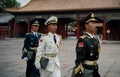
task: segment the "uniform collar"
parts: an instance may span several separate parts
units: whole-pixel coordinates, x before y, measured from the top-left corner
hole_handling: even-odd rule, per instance
[[[34,35],[38,33],[36,32],[35,32],[31,30],[31,31]]]
[[[95,36],[90,33],[86,32],[84,32],[92,38]]]
[[[55,36],[54,35],[56,36],[58,34],[54,33],[54,34],[51,32],[47,33],[51,36]]]

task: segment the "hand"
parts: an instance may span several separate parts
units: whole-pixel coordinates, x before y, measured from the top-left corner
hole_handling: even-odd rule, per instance
[[[40,63],[39,62],[35,62],[35,67],[38,69],[42,68],[40,67]]]
[[[22,59],[28,61],[28,58],[26,57]]]

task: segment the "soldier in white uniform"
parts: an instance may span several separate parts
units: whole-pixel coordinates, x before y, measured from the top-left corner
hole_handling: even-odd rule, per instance
[[[59,47],[60,47],[62,38],[61,35],[56,34],[57,26],[57,21],[58,21],[57,17],[53,16],[51,16],[45,23],[46,26],[47,24],[48,28],[48,33],[41,38],[39,40],[39,45],[37,51],[35,63],[36,68],[40,69],[41,73],[41,76],[39,77],[61,77],[60,64],[58,57]],[[47,65],[46,69],[41,68],[40,64],[40,60],[42,56],[43,56],[49,59],[49,61]]]

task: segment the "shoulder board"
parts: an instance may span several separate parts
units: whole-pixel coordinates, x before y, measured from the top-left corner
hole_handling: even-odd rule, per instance
[[[91,38],[88,34],[84,34],[84,36],[88,37],[90,39]]]
[[[49,34],[47,33],[45,34],[43,35],[46,36]]]
[[[87,36],[84,35],[82,36],[79,37],[83,39]]]
[[[43,36],[45,35],[42,33],[37,33],[40,34]]]
[[[33,34],[31,33],[26,33],[26,35]]]
[[[61,37],[63,36],[58,34],[59,37]]]
[[[45,36],[43,35],[45,34],[41,33],[42,36]]]
[[[62,39],[62,35],[57,34],[58,38],[59,36],[61,40]]]

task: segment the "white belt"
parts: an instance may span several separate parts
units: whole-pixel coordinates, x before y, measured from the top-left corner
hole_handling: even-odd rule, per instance
[[[92,61],[86,60],[85,59],[84,64],[89,65],[97,65],[97,60]]]

